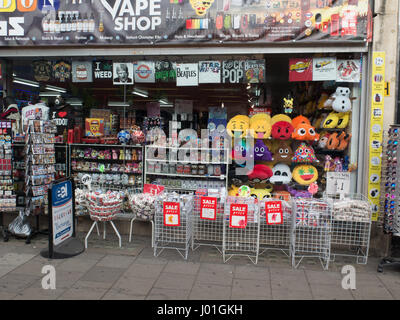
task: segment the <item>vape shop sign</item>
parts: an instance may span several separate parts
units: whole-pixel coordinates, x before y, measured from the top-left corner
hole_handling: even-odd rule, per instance
[[[265,203],[266,217],[266,221],[267,225],[271,225],[282,224],[283,222],[283,217],[282,202],[280,201],[269,201]]]
[[[178,202],[164,202],[163,204],[163,208],[164,226],[170,226],[175,227],[180,226],[180,203]]]
[[[200,210],[200,217],[201,219],[210,220],[216,220],[217,206],[217,198],[213,197],[201,197]]]
[[[246,204],[231,204],[230,209],[230,228],[242,228],[242,229],[246,228],[248,219],[248,205]]]

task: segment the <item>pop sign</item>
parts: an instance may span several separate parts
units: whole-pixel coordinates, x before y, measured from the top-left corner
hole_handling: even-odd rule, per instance
[[[265,203],[266,217],[266,221],[267,225],[283,224],[283,219],[282,202],[280,201],[269,201]]]
[[[201,219],[212,220],[216,220],[217,202],[217,198],[213,197],[201,197],[200,210],[200,217]]]
[[[163,203],[163,207],[164,225],[167,226],[180,226],[180,203],[176,202],[165,202]]]
[[[230,228],[246,228],[247,224],[248,210],[248,205],[246,204],[231,204],[230,209]]]

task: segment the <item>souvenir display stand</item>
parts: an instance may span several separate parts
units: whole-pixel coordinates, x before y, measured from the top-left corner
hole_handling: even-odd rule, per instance
[[[303,259],[307,257],[314,258],[319,258],[324,270],[328,269],[330,260],[332,220],[332,209],[330,204],[326,201],[318,199],[302,198],[294,198],[293,203],[292,225],[291,236],[291,251],[292,267],[297,268]]]
[[[178,192],[168,192],[161,194],[156,203],[157,208],[155,213],[154,220],[155,225],[154,230],[154,256],[158,256],[162,253],[164,249],[168,249],[177,250],[180,255],[186,260],[187,260],[193,229],[191,216],[194,206],[194,197],[193,192],[186,191],[180,191]]]
[[[260,224],[259,207],[256,200],[251,197],[236,197],[228,196],[226,200],[223,223],[223,241],[222,250],[224,264],[234,256],[246,256],[255,264],[257,264],[259,251],[260,229]]]
[[[391,126],[388,132],[387,142],[385,146],[384,166],[382,170],[382,184],[384,184],[384,191],[383,218],[382,223],[384,233],[391,235],[391,244],[389,256],[383,258],[378,266],[378,272],[383,272],[383,268],[386,266],[400,266],[399,246],[400,238],[400,210],[398,199],[400,195],[400,190],[398,182],[400,181],[400,165],[398,159],[400,159],[400,125],[391,125]]]
[[[225,195],[221,195],[218,190],[208,189],[200,189],[195,192],[194,207],[192,215],[193,225],[192,246],[192,250],[195,250],[201,246],[210,246],[215,247],[222,255],[223,229],[223,224],[224,210],[226,198]]]

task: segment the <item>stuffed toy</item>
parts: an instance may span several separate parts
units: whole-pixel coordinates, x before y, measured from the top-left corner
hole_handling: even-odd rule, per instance
[[[278,122],[284,121],[282,122],[287,122],[291,123],[291,121],[292,121],[290,117],[284,114],[278,114],[276,115],[271,118],[271,123],[272,125]]]
[[[318,179],[318,173],[317,169],[313,166],[308,164],[303,164],[305,165],[299,165],[295,167],[292,173],[293,179],[298,183],[301,185],[309,185],[314,182]]]
[[[322,132],[320,135],[320,138],[318,142],[318,147],[322,149],[325,149],[329,139],[330,133],[326,132]]]
[[[289,140],[294,129],[291,123],[291,118],[286,115],[282,114],[279,114],[274,116],[271,120],[272,126],[271,136],[275,139],[284,140]]]
[[[262,164],[255,164],[253,170],[250,171],[247,175],[249,179],[254,181],[255,182],[266,182],[271,176],[272,178],[273,173],[271,169],[271,168],[266,165]]]
[[[238,196],[241,197],[250,197],[251,191],[250,187],[246,185],[245,185],[238,187]]]
[[[269,150],[267,146],[264,144],[262,140],[256,140],[255,146],[254,149],[254,160],[257,161],[270,161],[274,160],[272,154]]]
[[[238,196],[238,191],[239,187],[232,185],[231,186],[228,192],[229,197],[230,196]]]
[[[291,196],[289,192],[287,191],[278,191],[274,193],[273,198],[276,199],[283,201],[290,201]]]
[[[338,113],[334,112],[331,112],[326,118],[323,123],[323,128],[336,128],[339,122],[339,118]]]
[[[295,129],[293,133],[292,134],[292,138],[297,140],[306,141],[318,141],[320,136],[316,133],[315,128],[310,125],[306,123],[300,123]]]
[[[350,95],[351,92],[349,88],[345,87],[338,87],[336,90],[325,103],[324,105],[327,106],[331,106],[334,111],[339,112],[347,112],[351,111],[352,105],[352,100],[353,100],[357,99],[355,97],[351,98]]]
[[[305,124],[311,125],[311,124],[308,118],[305,117],[301,115],[298,116],[291,120],[293,121],[291,123],[294,128],[297,128],[297,126],[303,123],[307,123]]]
[[[308,191],[302,190],[297,190],[290,187],[288,187],[288,191],[289,191],[292,197],[299,198],[312,198],[312,194]]]
[[[302,142],[298,148],[297,148],[293,157],[292,160],[293,163],[308,163],[319,162],[316,157],[315,154],[314,149],[310,146],[303,142]]]
[[[307,102],[305,106],[304,113],[309,114],[311,114],[315,112],[316,104],[315,102],[311,100],[312,101]]]
[[[335,132],[331,134],[330,135],[327,144],[327,149],[331,150],[335,150],[342,151],[346,148],[350,139],[351,135],[347,134],[343,131],[341,132]]]
[[[250,196],[260,201],[266,199],[268,199],[272,197],[271,193],[268,190],[264,189],[257,189],[251,188],[251,192]]]
[[[343,137],[341,134],[340,138],[341,137],[339,144],[336,149],[336,150],[340,151],[344,151],[347,147],[349,143],[350,139],[352,135],[342,132],[344,133]]]
[[[232,137],[245,137],[250,126],[250,121],[248,116],[242,115],[238,115],[230,119],[227,125],[227,133]]]
[[[325,156],[324,171],[333,171],[334,169],[334,163],[332,157],[329,155],[327,155]]]
[[[273,174],[269,181],[273,184],[289,184],[292,178],[292,174],[288,165],[280,163],[279,163],[274,166],[272,170]]]
[[[348,112],[344,112],[346,113],[338,113],[338,117],[339,119],[338,123],[336,127],[337,128],[343,129],[347,127],[349,123],[350,117],[350,113]]]
[[[293,111],[294,100],[291,96],[290,93],[287,98],[283,98],[283,103],[284,101],[283,107],[285,115],[286,114],[291,114]]]
[[[275,160],[277,160],[278,163],[282,163],[291,164],[291,160],[293,156],[293,151],[289,143],[285,141],[280,141],[280,142],[277,148],[274,156]]]
[[[342,161],[340,157],[335,157],[334,162],[335,167],[334,171],[337,172],[342,172],[343,170],[343,166]]]
[[[257,139],[266,139],[270,138],[271,132],[271,118],[268,114],[264,113],[258,113],[251,117],[249,121],[250,125],[250,128],[249,126],[251,136]]]
[[[323,128],[323,124],[328,115],[324,113],[319,116],[319,117],[315,119],[312,125],[316,128]]]
[[[320,109],[324,109],[324,103],[328,100],[329,96],[327,93],[321,93],[321,95],[317,103],[317,108]]]

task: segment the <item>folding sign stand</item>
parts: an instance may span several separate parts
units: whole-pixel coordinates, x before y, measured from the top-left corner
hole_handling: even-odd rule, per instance
[[[75,256],[81,254],[85,249],[83,243],[76,238],[75,229],[75,202],[73,182],[69,177],[68,179],[64,179],[52,184],[48,192],[49,202],[48,206],[49,212],[49,244],[48,249],[43,250],[41,253],[42,257],[53,259],[63,259]]]

